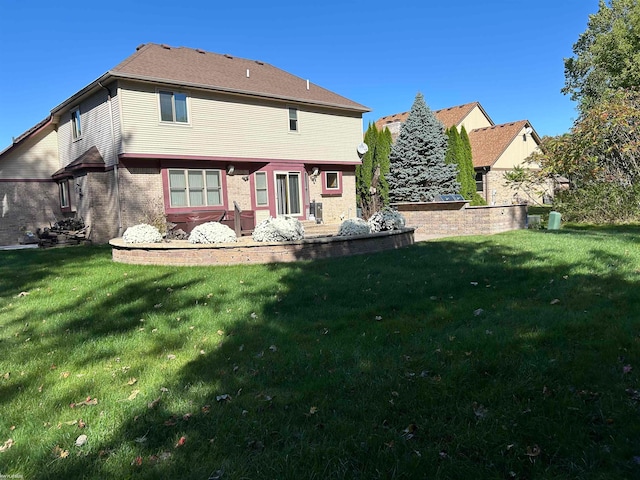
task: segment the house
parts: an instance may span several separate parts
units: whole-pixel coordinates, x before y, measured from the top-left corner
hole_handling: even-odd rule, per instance
[[[510,204],[527,200],[532,200],[517,194],[505,184],[504,174],[522,163],[530,155],[539,149],[541,139],[527,120],[524,120],[498,125],[493,122],[478,101],[435,111],[435,115],[447,129],[455,125],[459,130],[464,126],[468,134],[472,149],[472,156],[476,177],[476,189],[490,205]],[[380,118],[376,123],[377,129],[389,128],[395,141],[402,125],[408,117],[409,111]],[[535,201],[542,201],[538,196],[534,196]]]
[[[362,116],[369,108],[261,61],[255,61],[188,48],[146,43],[138,47],[135,53],[52,109],[47,118],[13,141],[12,145],[0,152],[0,194],[1,202],[0,244],[14,243],[21,230],[32,230],[65,216],[80,216],[90,228],[90,239],[100,243],[121,235],[127,227],[157,217],[186,214],[202,219],[213,213],[233,212],[236,205],[244,212],[252,212],[256,223],[270,216],[289,215],[304,221],[316,213],[327,223],[356,213],[355,168],[361,162],[356,149],[362,140]]]

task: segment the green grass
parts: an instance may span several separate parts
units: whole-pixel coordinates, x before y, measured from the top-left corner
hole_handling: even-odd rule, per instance
[[[37,478],[192,478],[253,479],[429,478],[440,479],[585,479],[640,478],[640,284],[639,226],[566,228],[556,231],[518,231],[494,236],[444,239],[376,255],[283,265],[181,268],[131,266],[112,263],[108,247],[92,247],[0,252],[0,451],[0,474]],[[74,441],[84,433],[88,441],[78,448]]]

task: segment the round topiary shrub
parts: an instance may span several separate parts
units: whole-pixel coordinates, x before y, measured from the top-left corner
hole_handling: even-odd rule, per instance
[[[364,220],[360,218],[351,218],[353,219],[348,219],[342,222],[338,232],[338,236],[344,236],[365,235],[370,233],[370,227],[368,223]]]
[[[146,224],[139,224],[127,228],[122,237],[123,241],[126,243],[158,243],[162,241],[162,235],[156,227]]]
[[[300,221],[292,217],[279,217],[275,218],[271,217],[259,223],[255,228],[252,235],[253,240],[257,242],[270,242],[293,241],[304,238],[304,227]]]
[[[386,206],[385,208],[373,214],[368,220],[368,224],[372,233],[376,232],[385,231],[396,230],[404,228],[406,222],[404,217],[398,212]]]
[[[209,222],[198,225],[194,228],[188,238],[189,242],[193,244],[204,244],[223,243],[236,242],[237,238],[235,233],[229,226],[217,222]]]

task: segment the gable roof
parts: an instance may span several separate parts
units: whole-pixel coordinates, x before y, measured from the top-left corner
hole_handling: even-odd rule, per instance
[[[182,88],[195,88],[254,97],[267,98],[319,106],[324,106],[362,113],[370,111],[368,107],[362,105],[310,82],[264,62],[209,52],[202,50],[149,43],[139,46],[135,52],[95,81],[55,108],[53,112],[59,111],[113,79],[127,79],[178,86]]]
[[[531,127],[530,123],[526,120],[519,121],[477,129],[468,133],[470,142],[472,147],[472,157],[474,167],[489,167],[493,166],[519,133],[526,127]],[[532,136],[536,142],[540,143],[540,139],[535,131],[532,131]]]
[[[463,121],[471,112],[474,108],[478,107],[484,114],[491,124],[493,124],[493,122],[486,113],[478,101],[438,110],[433,112],[437,119],[441,121],[444,124],[445,128],[449,128],[454,125],[459,126]],[[386,126],[397,122],[401,123],[405,123],[410,113],[408,111],[383,117],[375,122],[376,127],[381,130]]]
[[[55,172],[52,176],[52,178],[57,180],[63,178],[72,177],[74,172],[78,171],[95,170],[104,170],[105,166],[105,163],[97,147],[93,146],[77,158],[71,163]]]

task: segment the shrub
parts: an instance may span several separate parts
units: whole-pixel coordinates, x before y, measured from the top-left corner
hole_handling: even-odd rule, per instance
[[[217,222],[208,222],[196,226],[192,231],[188,239],[191,244],[206,244],[221,243],[236,242],[237,238],[235,233],[229,226]]]
[[[304,228],[300,221],[292,217],[281,217],[273,218],[271,217],[259,223],[255,228],[252,235],[253,240],[259,242],[269,242],[292,241],[299,240],[304,237]]]
[[[125,243],[158,243],[162,241],[162,235],[156,227],[146,224],[138,224],[127,228],[122,237]]]
[[[338,236],[344,236],[365,235],[370,233],[370,227],[368,223],[364,220],[360,218],[355,218],[351,219],[348,219],[342,222],[338,232]]]
[[[396,230],[405,227],[405,218],[398,212],[388,207],[387,207],[377,212],[376,212],[369,218],[368,223],[371,232],[376,232],[392,230]]]

